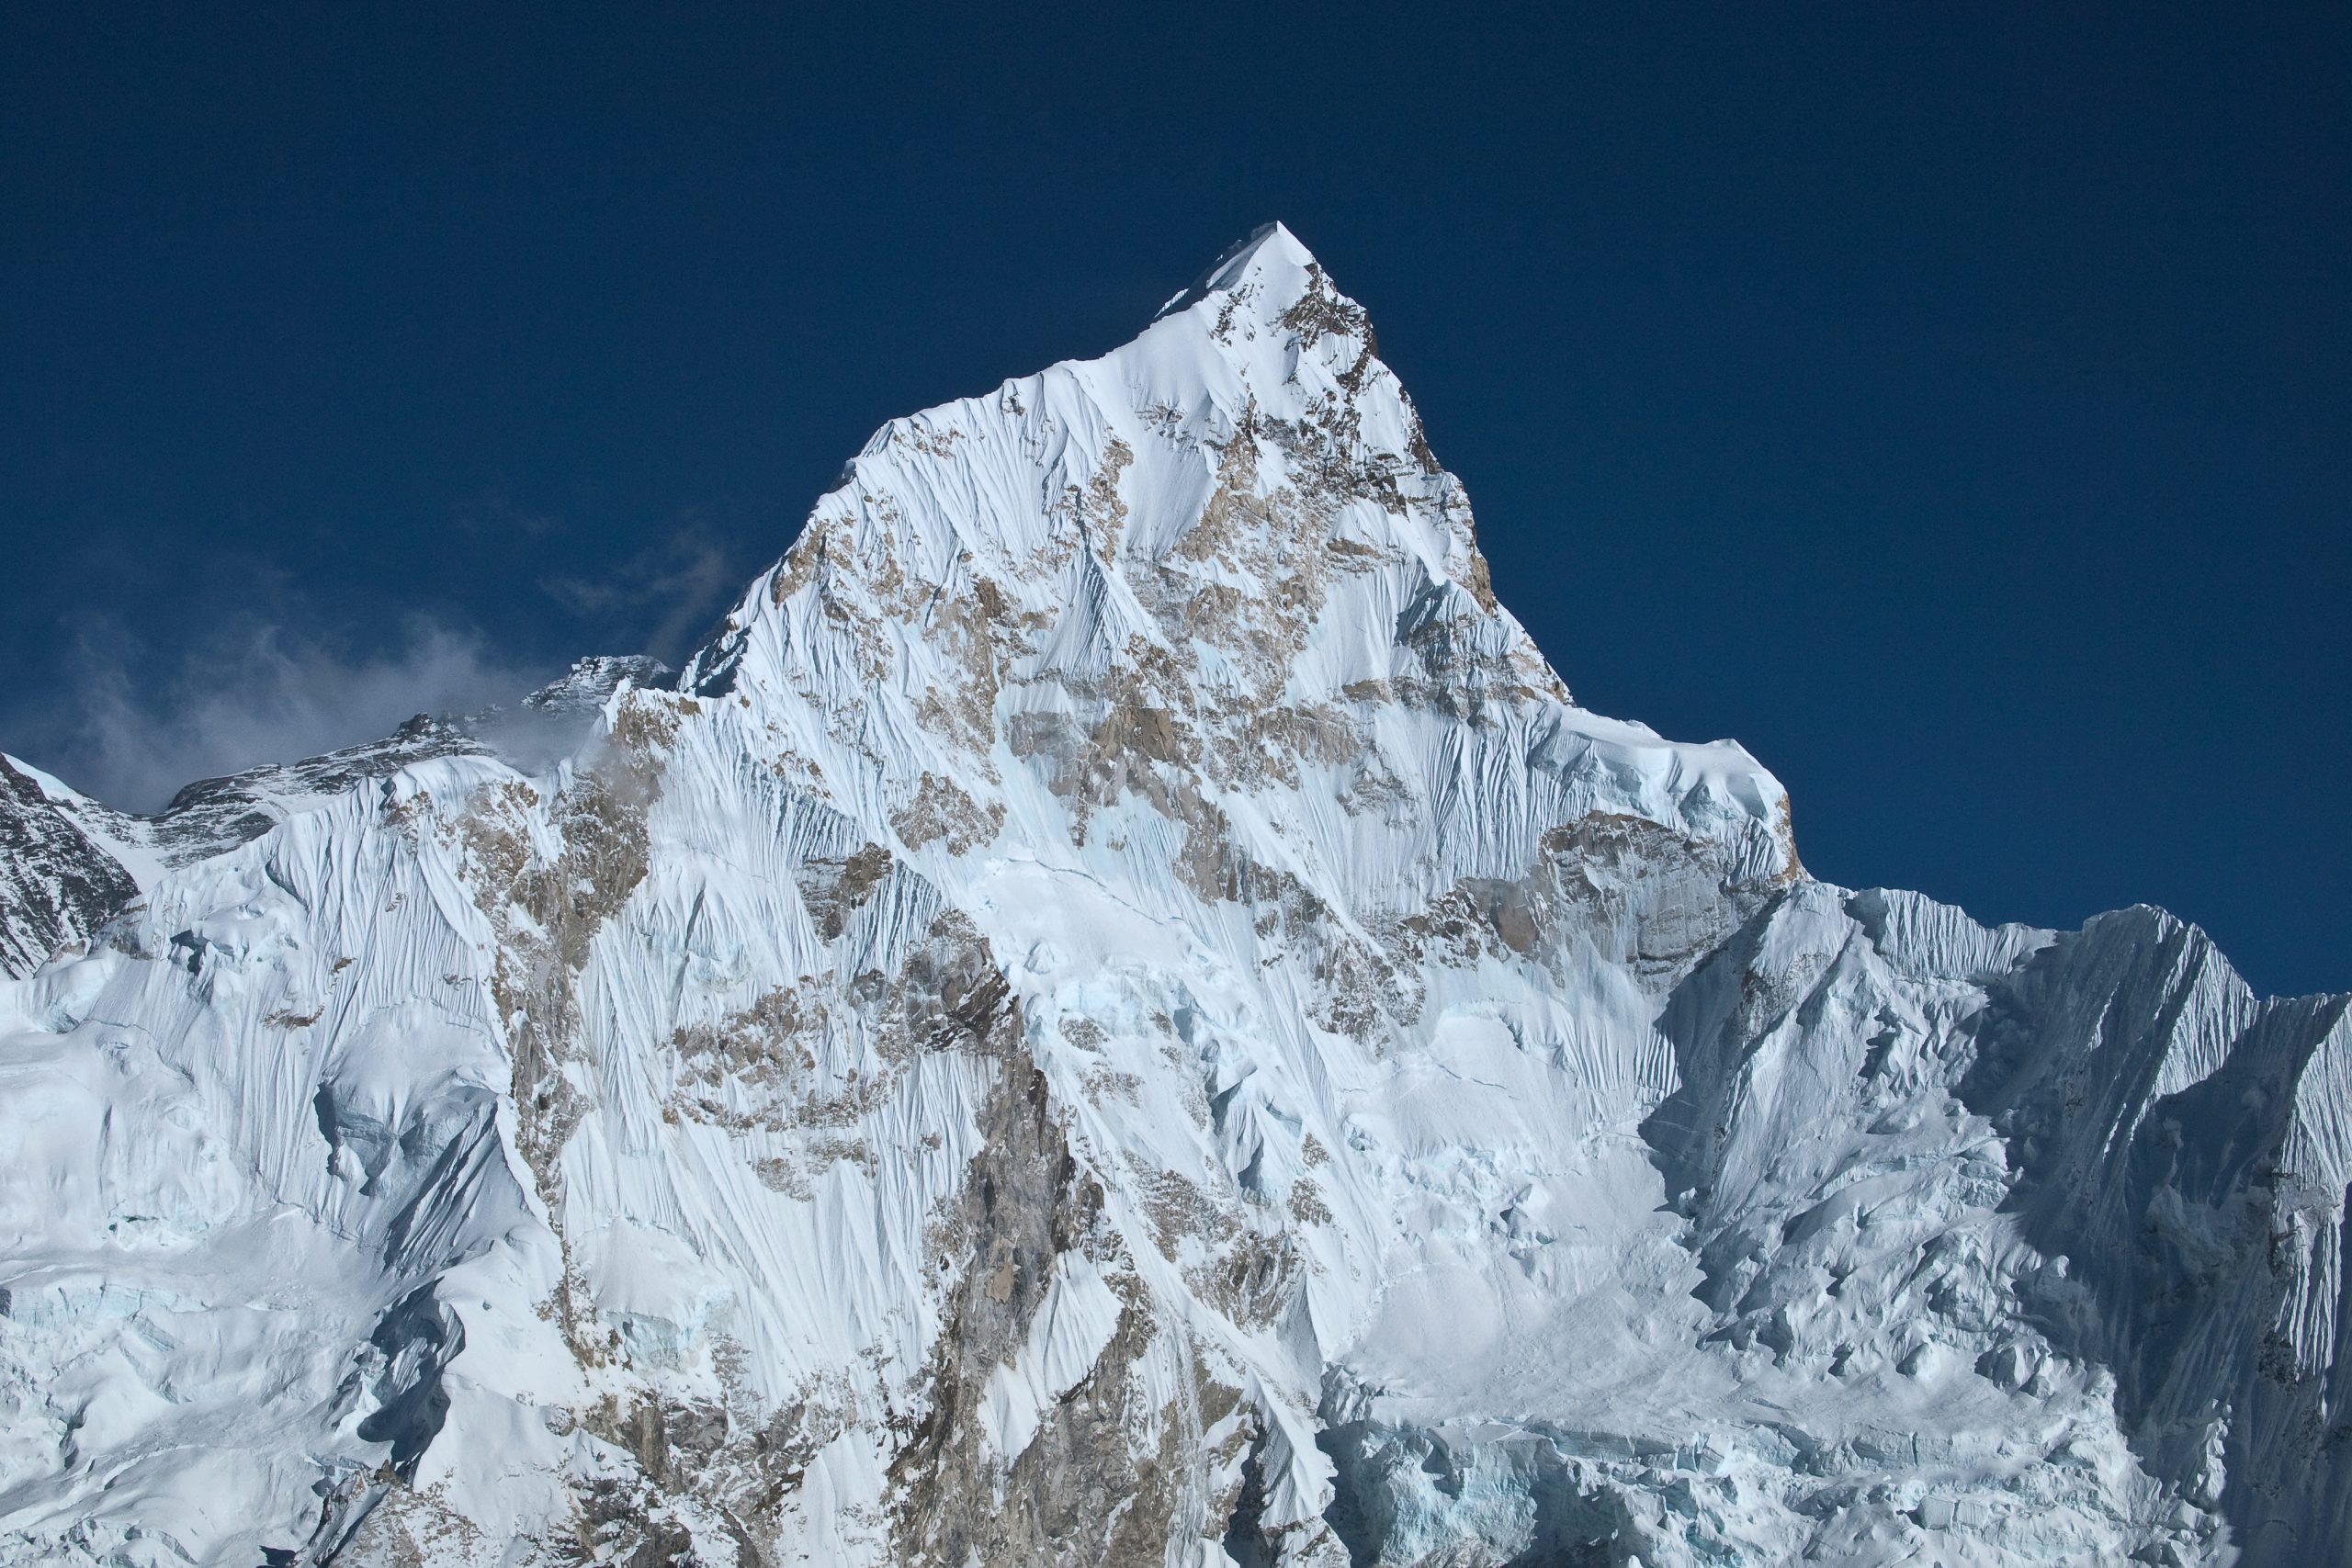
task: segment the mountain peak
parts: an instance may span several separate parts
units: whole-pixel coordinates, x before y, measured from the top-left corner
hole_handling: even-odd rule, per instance
[[[1377,356],[1367,313],[1338,291],[1306,246],[1277,222],[1229,248],[1134,340],[1095,359],[1062,363],[994,390],[894,421],[876,432],[813,512],[797,541],[686,668],[685,690],[731,682],[745,654],[792,687],[815,677],[779,668],[810,659],[852,619],[871,623],[862,646],[901,670],[914,650],[900,601],[919,582],[934,603],[969,604],[991,619],[1027,616],[1054,628],[1037,649],[1057,669],[1107,669],[1152,646],[1191,669],[1196,652],[1232,640],[1286,594],[1303,636],[1333,583],[1373,570],[1384,584],[1363,609],[1382,624],[1434,613],[1424,587],[1447,584],[1487,627],[1471,637],[1517,667],[1516,683],[1556,689],[1557,680],[1492,596],[1461,485],[1436,463],[1408,396]],[[1259,646],[1249,682],[1274,682],[1293,653],[1290,635]],[[1362,678],[1392,673],[1375,658]]]
[[[2352,1517],[2341,1194],[2352,1186],[2352,1024],[2341,1002],[2258,1003],[2193,931],[2134,916],[2064,934],[1983,926],[1913,894],[1847,894],[1802,872],[1781,786],[1736,744],[1685,745],[1578,708],[1488,585],[1463,488],[1436,461],[1360,310],[1285,230],[1265,228],[1125,346],[886,424],[674,684],[650,660],[587,660],[506,718],[564,747],[537,763],[451,724],[186,790],[163,819],[130,824],[0,759],[0,1562],[492,1564],[616,1560],[1338,1568],[1349,1562],[2299,1562]]]
[[[1259,276],[1303,277],[1310,268],[1319,268],[1312,254],[1287,227],[1277,220],[1262,224],[1227,248],[1186,288],[1171,298],[1155,316],[1156,320],[1182,311],[1215,292],[1231,291]]]
[[[1369,321],[1287,231],[1272,225],[1222,258],[1193,300],[1099,359],[1069,362],[889,423],[871,438],[780,561],[749,591],[680,679],[696,698],[732,694],[777,750],[820,760],[828,797],[875,801],[909,851],[978,849],[1025,813],[1040,750],[1054,756],[1047,795],[1076,797],[1080,860],[1136,788],[1163,802],[1204,893],[1282,871],[1335,908],[1429,896],[1419,884],[1372,893],[1362,879],[1395,856],[1303,818],[1260,831],[1219,804],[1225,794],[1319,765],[1374,766],[1359,741],[1387,724],[1548,731],[1574,763],[1546,822],[1610,799],[1717,843],[1745,886],[1794,874],[1781,787],[1736,745],[1678,748],[1573,708],[1567,689],[1492,592],[1464,488],[1435,461],[1406,391],[1374,353]],[[1532,851],[1544,829],[1531,818],[1471,829],[1461,820],[1498,868]]]

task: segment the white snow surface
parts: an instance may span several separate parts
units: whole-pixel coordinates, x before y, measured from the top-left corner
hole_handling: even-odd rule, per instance
[[[2345,1539],[2342,1206],[2352,1174],[2352,1037],[2343,998],[2258,1002],[2191,927],[2132,909],[2070,934],[1983,926],[1912,894],[1837,890],[1802,871],[1781,785],[1736,743],[1685,744],[1581,710],[1488,586],[1461,484],[1437,466],[1361,311],[1280,226],[1253,235],[1126,346],[888,424],[668,691],[620,682],[587,739],[555,762],[418,745],[368,770],[245,774],[254,837],[176,840],[23,770],[141,889],[102,932],[0,990],[0,1562],[96,1563],[417,1562],[1915,1563],[2320,1562]]]

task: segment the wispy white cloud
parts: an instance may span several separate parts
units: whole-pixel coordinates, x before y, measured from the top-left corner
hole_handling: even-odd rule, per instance
[[[459,502],[451,510],[451,520],[457,527],[469,534],[513,532],[532,538],[540,538],[563,528],[562,519],[553,512],[525,506],[503,490],[491,490]]]
[[[409,615],[389,639],[334,624],[319,603],[255,562],[247,609],[225,615],[210,609],[188,617],[211,628],[183,647],[151,644],[119,618],[85,623],[77,637],[74,674],[45,700],[20,694],[3,745],[97,798],[125,809],[153,811],[187,784],[266,762],[291,761],[385,736],[416,713],[458,714],[513,702],[561,671],[562,659],[543,667],[494,646],[475,627],[435,615]],[[747,578],[704,519],[690,509],[619,564],[539,577],[537,586],[578,622],[565,654],[650,652],[676,664]],[[492,493],[461,507],[466,526],[543,536],[560,529],[560,522]]]
[[[708,529],[689,513],[670,527],[662,536],[623,564],[594,579],[569,575],[542,578],[540,587],[572,615],[623,637],[633,647],[611,651],[645,651],[676,664],[688,650],[687,641],[715,619],[723,599],[741,586],[749,575],[732,563]]]
[[[186,783],[269,761],[290,761],[386,735],[417,713],[458,713],[513,699],[546,680],[548,671],[525,669],[491,649],[477,632],[429,617],[411,616],[393,647],[357,654],[287,624],[254,617],[237,620],[172,656],[158,657],[119,624],[93,626],[80,639],[78,672],[30,759],[90,795],[124,809],[155,810]]]

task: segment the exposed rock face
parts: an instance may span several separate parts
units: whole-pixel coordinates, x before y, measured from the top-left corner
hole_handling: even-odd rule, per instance
[[[31,780],[1,828],[37,846],[43,904],[12,894],[0,1122],[21,1155],[0,1168],[0,1557],[33,1562],[1267,1564],[2302,1562],[2351,1529],[2342,1463],[2347,1001],[2256,1002],[2196,931],[2141,909],[2066,934],[1984,927],[1913,895],[1833,889],[1798,865],[1781,786],[1736,744],[1685,745],[1580,710],[1493,592],[1460,485],[1437,465],[1363,314],[1283,230],[1233,251],[1131,344],[885,427],[684,671],[594,660],[525,705],[587,729],[535,761],[477,720],[198,787],[150,823]]]
[[[62,946],[82,942],[137,895],[137,883],[120,863],[53,804],[35,776],[0,756],[0,975],[17,976],[31,973]]]

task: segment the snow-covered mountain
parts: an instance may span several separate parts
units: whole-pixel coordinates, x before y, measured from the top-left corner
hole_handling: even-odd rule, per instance
[[[158,818],[123,817],[20,762],[0,767],[0,1560],[94,1563],[1619,1564],[2341,1562],[2351,1538],[2344,1207],[2352,1171],[2352,1032],[2346,998],[2258,1001],[2195,929],[2140,908],[2067,933],[1983,926],[1914,894],[1832,888],[1800,867],[1782,787],[1735,743],[1685,744],[1580,709],[1491,589],[1461,486],[1439,466],[1361,310],[1279,226],[1238,246],[1124,348],[887,425],[684,671],[590,660],[524,711],[573,726],[558,746],[509,744],[492,724],[419,721],[382,744],[193,786]]]

